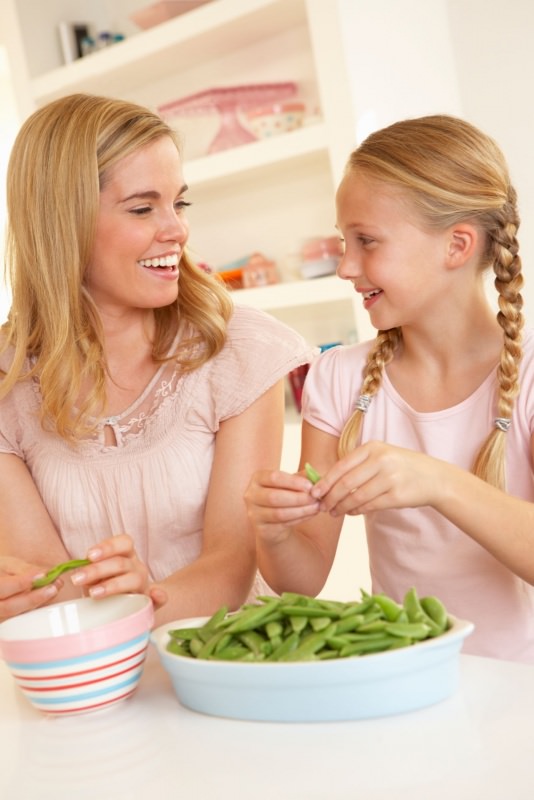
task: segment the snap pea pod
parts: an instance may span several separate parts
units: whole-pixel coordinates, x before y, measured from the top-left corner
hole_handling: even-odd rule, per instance
[[[77,559],[59,564],[50,570],[43,576],[34,580],[32,583],[32,589],[40,588],[49,584],[56,580],[58,577],[66,571],[87,565],[91,563],[89,559]]]
[[[383,594],[372,595],[362,590],[360,600],[347,602],[323,600],[291,592],[284,593],[279,597],[259,596],[256,603],[246,604],[233,614],[223,607],[198,628],[175,629],[170,631],[169,651],[186,657],[251,662],[290,662],[364,656],[368,654],[410,646],[427,638],[444,633],[451,624],[444,604],[436,597],[420,598],[413,586],[405,595],[402,604]]]
[[[311,483],[316,484],[320,480],[321,476],[307,461],[305,464],[305,472],[306,476]]]

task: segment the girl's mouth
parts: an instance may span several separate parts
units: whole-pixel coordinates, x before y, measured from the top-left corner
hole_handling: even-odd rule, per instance
[[[362,294],[364,309],[368,310],[371,308],[381,295],[384,292],[380,289],[374,289],[372,290],[363,292]]]

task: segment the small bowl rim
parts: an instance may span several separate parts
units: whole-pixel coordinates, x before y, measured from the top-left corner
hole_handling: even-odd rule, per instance
[[[77,598],[34,609],[6,620],[0,624],[0,657],[7,661],[14,660],[23,663],[35,663],[35,652],[40,649],[44,654],[51,648],[62,649],[58,658],[67,658],[77,655],[85,655],[100,647],[98,640],[104,633],[112,636],[114,643],[121,644],[132,638],[132,626],[151,630],[154,619],[154,607],[150,597],[141,593],[125,593],[100,599],[94,599],[90,597]],[[137,608],[120,617],[77,632],[52,636],[24,638],[9,636],[9,628],[15,626],[18,617],[33,615],[37,618],[58,607],[105,602],[117,597],[124,597],[137,600]]]

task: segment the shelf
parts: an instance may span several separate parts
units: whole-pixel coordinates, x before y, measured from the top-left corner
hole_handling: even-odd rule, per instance
[[[214,1],[129,38],[106,49],[50,71],[31,81],[32,94],[37,104],[42,104],[73,91],[100,93],[104,87],[108,95],[123,95],[135,91],[138,86],[153,83],[173,73],[177,74],[192,70],[210,60],[226,56],[243,46],[243,41],[250,45],[302,23],[306,18],[305,0],[247,0],[247,4],[237,3],[233,0],[214,0]]]
[[[319,153],[327,153],[328,143],[325,123],[320,122],[283,134],[267,139],[257,141],[187,162],[185,168],[188,182],[196,187],[214,183],[225,177],[230,177],[283,163],[290,160],[304,160]]]
[[[350,282],[341,280],[337,275],[330,275],[320,278],[278,283],[267,286],[236,290],[231,293],[234,303],[240,305],[246,305],[261,309],[272,310],[287,308],[294,308],[340,301],[354,301],[354,290]]]

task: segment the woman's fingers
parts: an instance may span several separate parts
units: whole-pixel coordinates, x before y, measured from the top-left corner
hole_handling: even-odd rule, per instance
[[[56,597],[62,585],[62,581],[58,580],[48,586],[33,590],[31,588],[32,575],[16,576],[0,576],[0,621],[5,620],[13,616],[33,610],[49,602]]]
[[[121,593],[146,593],[148,586],[148,571],[145,565],[137,556],[131,537],[126,534],[121,534],[99,542],[97,546],[91,548],[87,554],[92,563],[73,572],[70,577],[73,584],[82,588],[92,597],[96,598]]]

